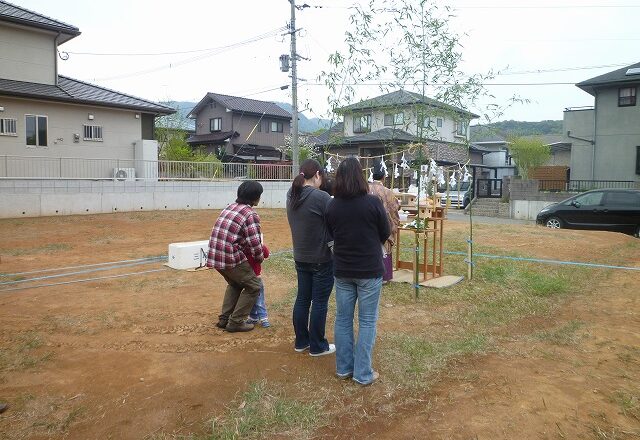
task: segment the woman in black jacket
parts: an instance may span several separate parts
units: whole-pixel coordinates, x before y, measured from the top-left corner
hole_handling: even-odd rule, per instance
[[[357,158],[347,158],[339,166],[336,175],[334,191],[336,196],[331,202],[327,211],[327,224],[334,241],[334,255],[336,298],[336,311],[335,334],[337,375],[341,378],[351,378],[359,384],[367,385],[378,379],[378,374],[371,367],[372,353],[375,341],[380,296],[384,271],[382,252],[382,246],[389,237],[390,227],[387,215],[380,199],[368,193],[368,185],[364,177],[362,168]],[[358,339],[354,346],[353,320],[356,301],[358,305]]]

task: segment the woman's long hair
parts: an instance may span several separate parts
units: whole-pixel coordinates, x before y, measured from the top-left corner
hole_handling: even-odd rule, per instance
[[[320,176],[323,176],[323,170],[319,162],[313,159],[306,159],[300,166],[299,174],[293,179],[289,201],[289,204],[292,209],[297,209],[300,205],[302,201],[300,199],[302,191],[304,186],[305,180],[310,179],[319,171]]]
[[[349,157],[341,162],[337,170],[334,190],[336,198],[351,199],[368,193],[368,184],[364,177],[362,168],[359,160],[353,157]]]

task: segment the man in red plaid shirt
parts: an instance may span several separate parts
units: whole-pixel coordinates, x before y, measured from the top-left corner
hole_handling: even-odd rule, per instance
[[[225,279],[228,284],[225,294],[219,321],[216,326],[230,332],[241,332],[253,330],[254,325],[245,322],[258,297],[261,285],[260,281],[249,264],[243,250],[248,251],[257,263],[263,262],[264,258],[261,241],[260,218],[252,207],[258,204],[263,190],[262,185],[255,181],[245,181],[238,188],[236,202],[229,205],[220,214],[212,230],[207,261],[207,267],[215,268]]]

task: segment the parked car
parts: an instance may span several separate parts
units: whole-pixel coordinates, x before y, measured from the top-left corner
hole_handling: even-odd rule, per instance
[[[575,196],[558,203],[548,206],[541,210],[536,219],[537,223],[552,228],[587,229],[614,231],[628,233],[640,237],[640,190],[604,189],[589,191]]]
[[[461,182],[459,192],[457,187],[450,188],[449,195],[451,202],[451,207],[465,208],[470,203],[471,195],[471,182]],[[446,187],[439,187],[437,191],[443,194],[441,198],[441,204],[444,206],[447,202]]]

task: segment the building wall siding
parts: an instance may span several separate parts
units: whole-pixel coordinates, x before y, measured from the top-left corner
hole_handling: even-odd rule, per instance
[[[408,107],[396,110],[374,110],[365,112],[351,113],[345,114],[344,119],[344,136],[353,136],[359,134],[353,132],[353,118],[358,115],[371,114],[371,131],[377,131],[386,128],[396,128],[399,130],[405,131],[415,136],[419,136],[418,129],[418,120],[417,113],[414,108]],[[425,138],[429,139],[455,143],[464,143],[468,138],[469,131],[467,127],[467,136],[459,136],[455,134],[455,130],[456,124],[454,120],[443,115],[438,115],[435,109],[431,116],[432,120],[431,128],[427,129],[423,129],[421,135]],[[388,126],[384,126],[384,114],[404,112],[404,121],[402,125]],[[437,127],[437,118],[442,118],[443,122],[442,127]]]
[[[0,78],[12,80],[45,84],[56,84],[56,58],[55,36],[49,33],[26,30],[0,22]]]
[[[1,118],[15,118],[17,122],[17,136],[0,136],[0,155],[20,156],[27,157],[31,156],[130,159],[134,158],[134,143],[141,140],[141,119],[136,119],[134,111],[112,109],[88,106],[17,99],[0,96],[0,105],[6,109],[0,114]],[[48,147],[26,146],[26,135],[25,118],[27,114],[48,116]],[[103,129],[103,141],[84,141],[83,136],[83,125],[100,125]],[[74,133],[80,136],[79,142],[74,142]],[[88,119],[89,114],[95,115],[93,120]]]
[[[255,144],[263,146],[279,147],[284,145],[286,136],[290,134],[290,121],[286,119],[276,118],[266,115],[262,117],[254,115],[250,115],[234,113],[233,118],[234,129],[241,135],[235,141],[235,143],[240,143]],[[283,123],[283,133],[274,132],[270,132],[272,120]],[[259,121],[260,131],[257,126]]]
[[[598,90],[596,97],[596,163],[594,180],[615,180],[640,181],[640,175],[635,173],[636,146],[640,146],[640,101],[635,106],[623,107],[618,107],[618,87],[616,87]],[[640,84],[635,85],[640,92]]]
[[[239,133],[238,137],[232,139],[231,144],[256,144],[262,146],[280,147],[284,144],[284,140],[286,135],[290,134],[290,120],[283,118],[278,118],[267,115],[262,116],[246,114],[235,112],[228,112],[224,106],[213,101],[211,104],[203,107],[196,117],[196,135],[202,135],[211,133],[210,128],[210,119],[215,118],[222,118],[222,124],[221,131],[235,131]],[[272,121],[283,122],[283,133],[271,133],[270,128]],[[233,149],[232,145],[227,145],[227,153],[233,154]]]
[[[232,112],[227,112],[224,106],[215,102],[211,102],[211,103],[203,107],[197,115],[196,120],[196,135],[202,135],[211,133],[210,128],[210,119],[217,118],[222,118],[222,124],[221,131],[233,131],[232,120]]]
[[[587,141],[568,137],[567,134],[570,130],[572,136],[589,140],[594,138],[594,109],[586,110],[569,110],[564,112],[563,117],[563,126],[564,142],[572,143],[570,165],[572,179],[581,180],[592,180],[592,162],[593,146]]]

